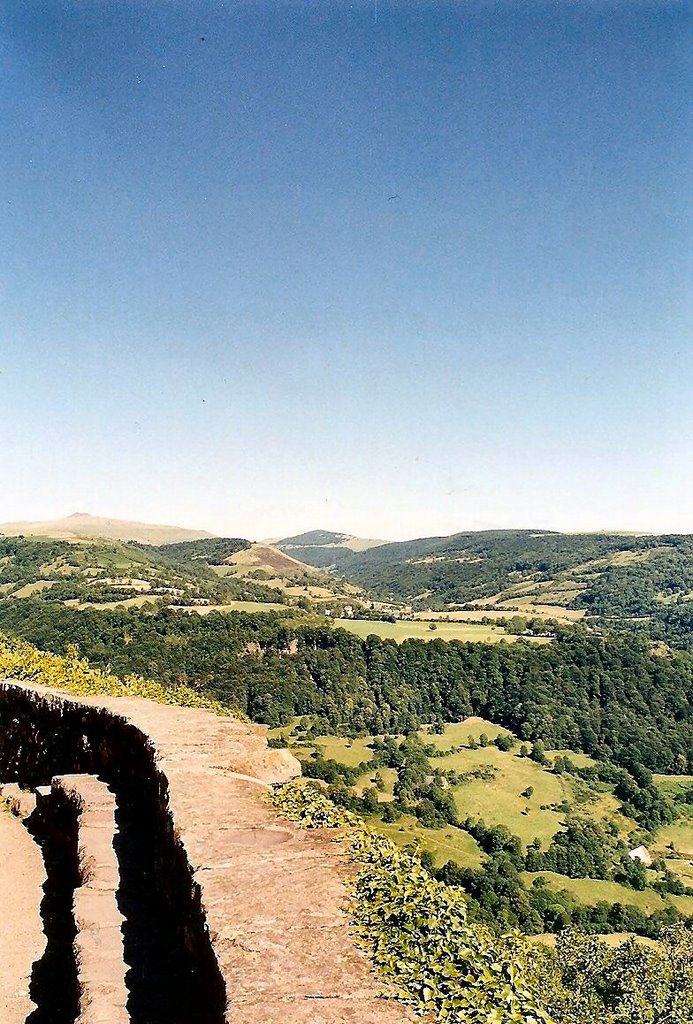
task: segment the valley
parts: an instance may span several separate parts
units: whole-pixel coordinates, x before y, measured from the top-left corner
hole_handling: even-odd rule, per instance
[[[675,821],[650,828],[630,814],[617,794],[615,785],[577,774],[576,769],[596,770],[594,759],[568,749],[537,752],[494,723],[472,716],[461,722],[425,727],[409,738],[313,736],[309,718],[272,731],[273,744],[284,743],[301,761],[305,777],[319,779],[332,799],[363,816],[367,824],[405,849],[416,849],[436,874],[457,876],[469,892],[474,874],[475,913],[480,921],[501,920],[507,925],[542,935],[559,930],[571,922],[602,932],[629,930],[651,938],[671,915],[693,918],[693,775],[676,777],[677,794],[687,799],[674,806]],[[577,854],[565,873],[539,867],[542,856],[552,851],[552,840],[571,827],[578,841],[612,851],[600,865]],[[413,773],[406,757],[382,758],[383,740],[405,752],[411,743],[418,774]],[[645,844],[653,865],[633,874],[630,853]],[[653,776],[659,795],[672,795],[671,778]],[[496,884],[499,864],[504,863],[503,886]],[[608,907],[626,908],[610,918]]]
[[[277,543],[278,548],[298,552],[306,562],[327,567],[335,574],[365,588],[380,601],[399,603],[405,612],[479,616],[530,617],[568,623],[588,618],[594,623],[649,631],[661,639],[683,643],[690,634],[693,611],[693,542],[688,535],[577,534],[505,530],[462,534],[375,545],[362,550],[337,544],[341,535],[322,532],[308,534]]]
[[[403,561],[401,547],[318,531],[307,536],[314,543],[254,542],[245,538],[171,535],[162,543],[89,534],[95,523],[91,516],[83,534],[0,535],[0,659],[13,666],[43,664],[81,694],[82,678],[116,698],[136,694],[260,723],[278,756],[298,759],[304,779],[287,803],[342,821],[357,844],[360,829],[425,877],[444,903],[462,893],[468,926],[495,937],[514,929],[560,955],[567,927],[622,942],[630,935],[658,950],[675,927],[693,923],[693,658],[687,624],[691,566],[687,538],[529,536],[520,531],[460,538],[412,542]],[[113,533],[148,536],[146,525],[98,521]]]

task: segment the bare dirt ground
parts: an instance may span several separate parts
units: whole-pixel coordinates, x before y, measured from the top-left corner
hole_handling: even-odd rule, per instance
[[[34,1007],[27,994],[33,961],[40,957],[45,943],[39,910],[42,897],[42,885],[45,880],[44,866],[40,851],[19,819],[0,806],[0,1020],[5,1024],[21,1024]]]

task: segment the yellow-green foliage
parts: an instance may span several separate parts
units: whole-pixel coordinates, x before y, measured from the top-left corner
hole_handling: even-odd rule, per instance
[[[78,696],[142,697],[161,703],[208,710],[217,715],[246,718],[240,711],[225,706],[213,699],[205,696],[186,686],[166,687],[159,683],[136,675],[129,675],[122,679],[91,667],[86,660],[79,657],[77,648],[71,645],[66,655],[62,656],[43,651],[24,641],[0,635],[0,677],[32,681],[48,687],[59,689]]]
[[[551,1018],[540,1006],[533,984],[529,982],[528,962],[534,954],[519,934],[495,937],[489,929],[468,922],[466,899],[460,889],[443,885],[431,877],[412,854],[396,847],[390,840],[367,829],[359,817],[332,804],[318,788],[308,783],[294,782],[275,789],[270,799],[281,814],[307,828],[325,827],[343,829],[353,858],[361,867],[351,886],[351,914],[358,936],[374,964],[394,987],[398,996],[419,1010],[434,1014],[436,1021],[459,1024],[550,1024]]]
[[[549,1005],[562,1024],[693,1024],[693,930],[679,923],[663,931],[657,946],[653,948],[631,939],[616,947],[610,947],[595,937],[568,930],[558,937],[555,958],[540,956],[532,968],[540,975]]]

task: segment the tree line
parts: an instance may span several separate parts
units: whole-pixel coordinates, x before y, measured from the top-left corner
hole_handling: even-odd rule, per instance
[[[299,715],[314,715],[320,731],[349,735],[410,733],[423,723],[439,720],[459,721],[474,713],[506,727],[524,741],[541,740],[548,747],[583,751],[599,761],[669,773],[693,773],[693,656],[686,652],[654,653],[647,639],[632,635],[598,636],[583,628],[560,629],[552,644],[484,644],[411,639],[399,644],[373,636],[364,640],[337,628],[291,622],[274,613],[212,613],[203,617],[167,608],[152,612],[133,609],[79,610],[30,598],[0,602],[0,628],[60,654],[73,642],[90,661],[119,675],[134,671],[170,685],[187,684],[242,708],[253,719],[276,727]]]

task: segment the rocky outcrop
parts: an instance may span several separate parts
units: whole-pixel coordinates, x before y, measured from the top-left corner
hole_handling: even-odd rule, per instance
[[[284,1024],[395,1024],[412,1018],[400,1005],[380,998],[377,984],[364,957],[355,948],[342,907],[347,864],[323,835],[300,831],[280,820],[260,797],[267,784],[291,778],[300,772],[298,762],[284,751],[267,749],[263,729],[198,711],[127,698],[74,698],[39,687],[7,683],[0,685],[0,778],[34,787],[47,784],[54,775],[90,774],[107,784],[116,799],[115,847],[119,869],[118,910],[122,917],[129,1020],[157,1024]]]

